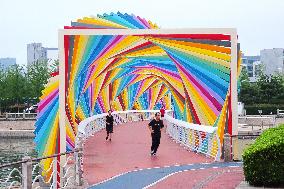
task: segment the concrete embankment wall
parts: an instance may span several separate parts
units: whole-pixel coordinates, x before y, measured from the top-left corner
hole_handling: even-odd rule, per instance
[[[33,138],[34,136],[34,128],[35,120],[1,120],[0,123],[0,138]]]

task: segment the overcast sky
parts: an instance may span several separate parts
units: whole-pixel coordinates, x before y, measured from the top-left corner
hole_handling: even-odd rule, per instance
[[[284,0],[139,0],[43,0],[0,0],[0,57],[16,57],[19,64],[26,64],[26,44],[33,42],[42,42],[45,47],[57,47],[57,30],[65,25],[69,25],[72,20],[86,16],[119,11],[123,13],[133,13],[156,23],[163,28],[181,28],[204,27],[236,27],[238,31],[242,51],[247,55],[257,55],[262,48],[284,47]]]

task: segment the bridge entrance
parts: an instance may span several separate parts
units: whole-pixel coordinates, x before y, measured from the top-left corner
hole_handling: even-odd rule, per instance
[[[224,132],[235,134],[237,126],[237,88],[238,58],[237,33],[235,29],[222,28],[206,29],[160,29],[153,23],[137,16],[117,13],[90,18],[80,19],[59,31],[59,55],[60,61],[59,72],[54,74],[43,93],[42,99],[39,105],[39,118],[36,124],[36,143],[39,156],[49,155],[74,149],[79,136],[81,124],[89,122],[89,118],[101,121],[94,125],[100,125],[103,121],[97,117],[111,109],[116,112],[132,110],[158,110],[163,106],[169,110],[173,110],[172,115],[168,117],[170,132],[176,140],[179,136],[173,133],[182,133],[186,139],[199,137],[200,142],[197,147],[212,156],[216,157],[217,152],[221,150]],[[52,161],[46,160],[41,162],[47,171],[46,176],[52,175],[52,170],[48,170]],[[66,158],[62,157],[58,159],[61,165],[65,164]],[[59,167],[54,166],[55,172],[62,172]],[[118,117],[122,117],[122,112]]]

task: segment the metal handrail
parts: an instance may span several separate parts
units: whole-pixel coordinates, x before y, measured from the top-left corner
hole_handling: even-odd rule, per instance
[[[80,152],[78,151],[80,150],[76,149],[75,150],[67,152],[66,152],[55,154],[48,156],[41,157],[37,158],[33,158],[29,160],[23,160],[12,163],[4,164],[5,165],[0,165],[0,169],[3,168],[10,166],[11,166],[19,164],[25,163],[29,161],[36,162],[41,160],[46,159],[52,158],[65,155],[72,154],[76,152]]]

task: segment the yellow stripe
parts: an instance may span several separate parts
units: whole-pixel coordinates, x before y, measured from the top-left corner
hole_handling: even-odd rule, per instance
[[[180,70],[180,74],[184,82],[184,83],[189,95],[192,94],[191,96],[194,97],[191,99],[195,99],[195,101],[198,105],[198,106],[201,110],[204,113],[200,115],[198,116],[202,116],[204,119],[204,121],[208,120],[209,125],[213,125],[215,120],[217,116],[215,114],[211,109],[204,99],[201,97],[193,85],[187,79],[184,74]]]
[[[126,28],[126,27],[116,23],[103,19],[97,17],[95,18],[84,17],[83,19],[78,19],[77,22],[88,24],[92,24],[97,25],[110,27],[117,28]]]
[[[55,81],[57,82],[52,83],[46,88],[42,91],[42,97],[41,95],[40,100],[41,100],[45,98],[51,93],[57,89],[59,88],[59,81]]]

